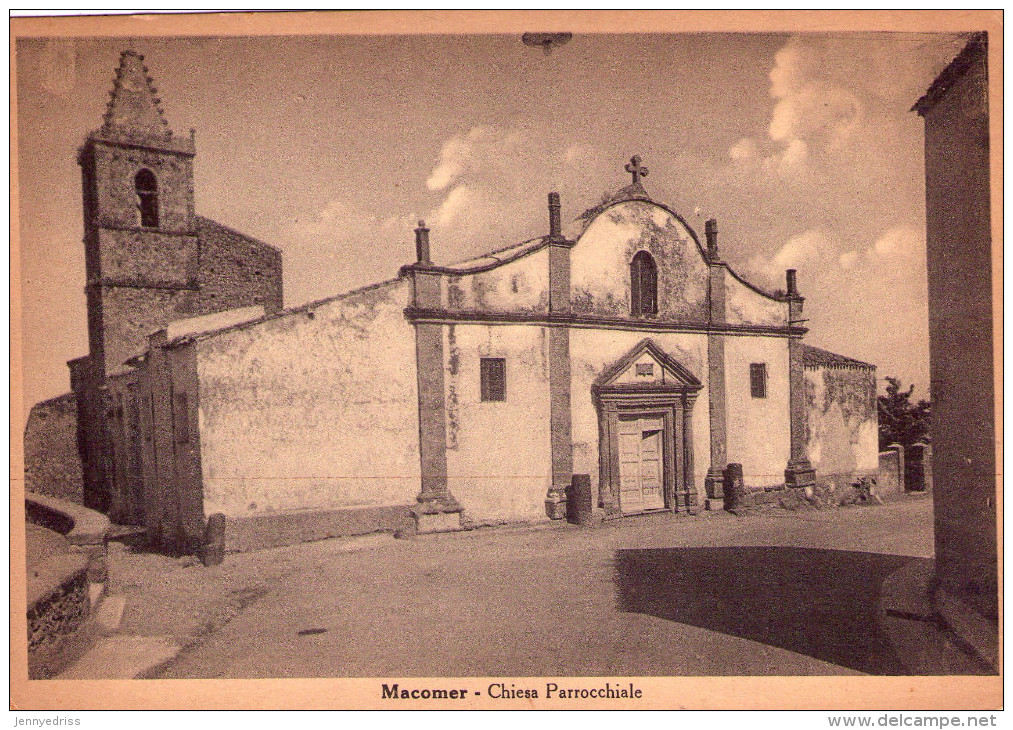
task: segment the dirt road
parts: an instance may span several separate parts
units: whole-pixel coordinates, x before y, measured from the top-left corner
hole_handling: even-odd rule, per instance
[[[224,565],[208,568],[154,555],[120,553],[112,557],[114,588],[128,597],[120,634],[170,635],[186,648],[175,658],[147,675],[160,677],[477,676],[573,675],[710,675],[901,674],[905,671],[875,620],[883,580],[902,566],[932,557],[931,499],[916,496],[882,506],[793,513],[778,510],[739,517],[724,513],[632,518],[591,530],[558,524],[487,529],[398,540],[382,535],[327,541],[228,557]]]

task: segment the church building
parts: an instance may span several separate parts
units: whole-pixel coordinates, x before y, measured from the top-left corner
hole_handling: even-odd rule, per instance
[[[558,193],[547,192],[547,233],[458,264],[436,264],[429,230],[421,220],[415,231],[415,258],[389,280],[295,308],[282,309],[281,254],[271,247],[195,214],[192,171],[194,141],[169,132],[140,55],[125,52],[103,127],[87,137],[79,158],[83,173],[90,354],[71,363],[88,498],[122,523],[144,525],[154,543],[173,550],[199,551],[209,515],[223,514],[228,548],[238,550],[346,534],[448,530],[474,525],[563,518],[574,475],[589,476],[595,510],[604,520],[661,511],[690,512],[719,502],[727,464],[741,463],[746,489],[812,489],[820,479],[875,473],[877,464],[875,366],[804,345],[803,298],[789,269],[783,291],[767,292],[734,272],[720,254],[716,220],[707,221],[702,239],[679,214],[647,193],[641,159],[630,159],[626,187],[565,225]]]

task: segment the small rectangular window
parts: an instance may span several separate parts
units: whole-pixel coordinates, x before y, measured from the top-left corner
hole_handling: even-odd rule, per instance
[[[767,371],[765,363],[755,363],[750,365],[750,380],[751,394],[753,398],[766,398],[767,382]]]
[[[505,401],[506,385],[505,358],[481,358],[481,401]]]

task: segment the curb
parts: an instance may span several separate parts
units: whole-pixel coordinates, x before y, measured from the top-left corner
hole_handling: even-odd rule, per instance
[[[942,588],[937,588],[933,596],[933,604],[942,621],[957,635],[972,648],[974,652],[998,673],[999,669],[999,646],[998,627],[970,608],[965,603]]]
[[[997,673],[997,664],[992,662],[966,637],[966,632],[955,626],[938,608],[938,595],[933,592],[935,561],[929,558],[911,557],[907,563],[889,575],[882,584],[877,615],[878,629],[892,647],[898,660],[912,675],[988,675]]]
[[[32,512],[44,518],[70,527],[66,531],[49,527],[64,536],[72,545],[94,545],[103,543],[110,526],[109,518],[101,513],[61,499],[35,493],[25,492],[25,500],[29,522],[36,522],[32,518]]]

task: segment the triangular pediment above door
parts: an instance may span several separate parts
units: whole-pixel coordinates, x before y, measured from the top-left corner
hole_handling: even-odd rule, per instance
[[[651,339],[645,338],[618,361],[599,376],[595,384],[601,386],[681,386],[693,389],[701,388],[702,384],[690,371],[666,353]]]

